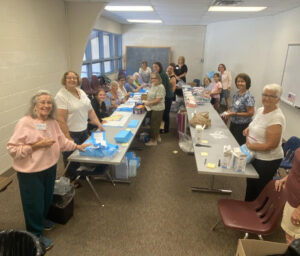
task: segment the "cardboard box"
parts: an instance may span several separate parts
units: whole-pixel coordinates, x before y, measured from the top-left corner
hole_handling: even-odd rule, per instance
[[[288,247],[288,245],[283,243],[279,243],[266,241],[250,239],[239,239],[238,244],[237,250],[235,256],[265,256],[275,254],[281,254],[285,253]]]

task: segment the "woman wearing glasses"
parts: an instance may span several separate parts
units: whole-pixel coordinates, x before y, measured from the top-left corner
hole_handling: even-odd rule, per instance
[[[88,144],[77,145],[73,141],[66,138],[62,132],[55,118],[56,110],[56,106],[54,100],[48,91],[40,91],[31,98],[29,112],[18,121],[13,134],[8,143],[7,148],[13,159],[13,167],[17,172],[19,186],[25,221],[27,231],[28,231],[40,238],[41,242],[45,245],[46,250],[50,249],[53,245],[52,240],[42,235],[44,230],[50,230],[54,227],[54,223],[47,218],[48,211],[52,202],[54,186],[56,175],[56,167],[61,151],[78,149],[83,150]]]
[[[247,185],[245,201],[251,201],[255,200],[265,186],[273,177],[280,164],[283,157],[282,140],[282,135],[286,125],[286,121],[284,116],[278,105],[282,91],[281,85],[276,84],[269,84],[264,87],[262,97],[262,107],[258,109],[253,120],[243,132],[243,134],[247,137],[246,142],[247,148],[254,152],[255,158],[252,163],[259,175],[259,179],[247,179]]]
[[[64,134],[67,138],[73,140],[77,144],[82,144],[88,137],[88,118],[90,121],[90,123],[98,127],[100,131],[104,129],[103,128],[94,111],[90,100],[87,96],[84,91],[77,87],[81,84],[81,79],[77,73],[73,71],[69,71],[63,74],[62,81],[61,81],[63,86],[56,95],[55,99],[57,106],[57,120],[59,123],[60,127]],[[75,179],[77,175],[76,170],[80,165],[77,163],[71,163],[68,168],[65,175],[71,179],[71,181]],[[67,158],[71,155],[73,151],[68,151],[63,153],[63,158],[65,166],[67,163]],[[76,188],[77,184],[74,184]]]
[[[165,103],[164,99],[166,94],[165,87],[163,86],[161,76],[157,73],[152,73],[151,76],[152,85],[149,90],[147,94],[147,99],[148,100],[143,103],[151,109],[150,118],[151,118],[150,125],[150,141],[145,144],[147,146],[156,146],[157,142],[161,142],[160,132],[159,132],[164,110],[165,110]]]

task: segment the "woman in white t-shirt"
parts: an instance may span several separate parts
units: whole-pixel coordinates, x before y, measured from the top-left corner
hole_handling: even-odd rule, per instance
[[[77,87],[81,84],[81,79],[77,73],[73,71],[69,71],[64,74],[61,82],[63,86],[56,95],[55,99],[57,106],[57,120],[59,124],[61,129],[66,137],[71,140],[80,145],[88,138],[88,132],[87,128],[88,124],[88,118],[90,121],[90,123],[96,125],[100,131],[104,129],[103,128],[94,111],[92,107],[90,99],[87,96],[84,91]],[[73,181],[76,177],[76,170],[80,165],[77,163],[71,163],[66,171],[65,176],[69,177]],[[72,154],[73,151],[63,152],[63,156],[65,167],[66,165],[68,156]]]
[[[254,151],[255,157],[252,163],[259,175],[259,179],[247,179],[247,185],[245,201],[251,201],[255,200],[265,186],[273,177],[280,164],[283,157],[282,140],[282,135],[286,125],[286,121],[284,116],[278,105],[282,91],[281,85],[275,84],[269,84],[264,87],[262,97],[262,101],[263,107],[258,109],[253,120],[243,132],[243,134],[247,137],[246,141],[246,145],[250,150]]]

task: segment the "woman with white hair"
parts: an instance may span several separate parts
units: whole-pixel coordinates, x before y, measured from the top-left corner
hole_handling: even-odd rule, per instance
[[[50,220],[46,219],[47,214],[53,198],[54,184],[56,176],[56,168],[60,155],[60,151],[68,151],[77,149],[82,150],[90,144],[84,144],[78,145],[72,140],[68,139],[61,130],[58,123],[55,119],[56,107],[53,97],[46,91],[40,91],[32,97],[30,108],[27,115],[20,119],[16,125],[14,132],[7,145],[8,150],[13,159],[13,167],[17,172],[21,198],[27,231],[32,233],[40,238],[41,242],[45,245],[46,249],[50,249],[53,244],[51,240],[43,236],[43,229],[49,230],[53,228],[54,224]]]
[[[133,83],[136,88],[136,89],[144,87],[143,86],[143,85],[139,80],[140,77],[139,73],[135,72],[133,75],[133,79],[134,79]]]
[[[244,136],[247,136],[246,145],[248,149],[254,152],[254,159],[252,163],[259,175],[259,179],[247,179],[247,185],[245,201],[251,201],[255,200],[265,186],[273,177],[280,164],[283,157],[282,140],[282,135],[286,125],[286,121],[284,116],[278,105],[282,91],[281,85],[275,84],[270,84],[263,87],[262,100],[263,107],[258,109],[253,120],[243,132]]]

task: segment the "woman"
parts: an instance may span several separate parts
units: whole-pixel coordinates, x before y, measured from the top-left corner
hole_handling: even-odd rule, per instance
[[[222,99],[224,96],[227,108],[229,108],[230,104],[229,102],[230,96],[230,91],[232,82],[232,78],[230,72],[226,71],[226,66],[223,64],[219,64],[218,69],[221,75],[222,89],[221,97],[220,98],[220,103]]]
[[[97,93],[95,94],[95,98],[92,99],[91,102],[93,108],[97,116],[101,123],[102,123],[102,119],[109,116],[112,112],[111,109],[111,105],[109,100],[104,89],[100,88],[102,89],[98,89]]]
[[[176,79],[179,81],[180,80],[184,81],[186,84],[186,77],[188,70],[187,66],[185,64],[185,60],[184,56],[179,56],[178,60],[178,64],[176,66],[175,70],[174,70],[176,75]]]
[[[129,92],[136,92],[140,91],[140,90],[143,86],[141,85],[137,87],[134,83],[134,77],[132,76],[127,76],[127,83],[125,85],[125,89]]]
[[[140,76],[143,83],[145,84],[149,84],[151,82],[150,80],[150,76],[151,72],[152,72],[150,67],[148,67],[148,65],[147,61],[143,61],[140,68],[139,67],[139,72],[138,72]]]
[[[142,88],[143,86],[144,85],[140,83],[139,78],[140,78],[139,73],[135,72],[133,75],[133,79],[134,79],[133,83],[136,87],[137,88]]]
[[[53,242],[48,238],[43,236],[43,229],[51,229],[55,226],[51,221],[46,219],[53,197],[53,193],[56,174],[56,167],[61,151],[72,150],[78,149],[83,151],[87,144],[77,145],[71,140],[67,139],[61,130],[54,116],[56,111],[56,107],[53,99],[49,92],[45,91],[40,91],[32,97],[30,108],[27,115],[19,120],[15,128],[14,132],[7,145],[8,150],[13,159],[13,167],[17,172],[21,198],[27,231],[28,231],[39,237],[41,241],[45,246],[47,250],[53,246]]]
[[[280,191],[281,189],[285,189],[287,193],[287,201],[284,208],[281,226],[285,232],[286,241],[289,245],[294,239],[300,238],[300,195],[299,191],[300,183],[300,147],[294,152],[294,159],[291,171],[290,171],[289,175],[280,180],[276,180],[275,187],[276,191]]]
[[[236,86],[239,90],[234,94],[231,108],[227,112],[224,117],[226,118],[231,118],[230,130],[233,135],[239,144],[239,145],[246,144],[246,138],[243,134],[243,130],[247,128],[252,120],[252,117],[254,113],[254,107],[255,103],[254,98],[250,92],[249,89],[251,85],[251,79],[246,73],[241,73],[236,76],[235,81]]]
[[[169,131],[169,116],[170,110],[172,103],[173,97],[174,95],[172,91],[168,76],[167,75],[163,70],[162,65],[160,62],[155,62],[153,65],[153,69],[154,73],[158,73],[160,76],[164,87],[166,92],[165,101],[165,106],[163,116],[164,125],[164,129],[159,132],[164,133],[170,132]]]
[[[204,91],[207,92],[209,92],[210,93],[212,89],[212,83],[210,78],[209,77],[205,77],[203,80],[204,87]]]
[[[110,84],[110,90],[107,94],[108,99],[109,99],[111,111],[113,112],[122,102],[120,98],[119,97],[118,91],[119,89],[119,85],[117,81],[112,81]]]
[[[186,82],[186,77],[188,70],[187,66],[185,64],[185,58],[183,56],[179,56],[178,60],[178,64],[176,66],[174,71],[176,75],[176,79],[178,83],[181,79],[185,84]],[[176,88],[175,93],[177,96],[182,97],[183,97],[183,94],[181,86],[178,88]]]
[[[211,103],[214,107],[216,111],[219,111],[220,99],[220,94],[222,90],[222,85],[220,81],[220,75],[217,73],[216,72],[213,76],[213,80],[212,87],[210,94],[211,98]]]
[[[120,77],[118,81],[118,96],[122,103],[126,102],[129,97],[130,93],[128,92],[127,91],[125,87],[126,80],[125,77]]]
[[[174,63],[170,63],[168,67],[167,68],[167,74],[169,78],[169,82],[170,82],[172,92],[174,93],[176,89],[176,76],[174,71],[175,65]]]
[[[147,101],[143,103],[151,109],[150,118],[151,118],[150,125],[150,141],[144,144],[147,146],[156,146],[157,142],[161,142],[160,134],[159,131],[164,109],[165,109],[165,105],[164,101],[165,95],[166,94],[164,86],[162,84],[162,80],[159,74],[160,73],[152,73],[151,76],[152,85],[147,94]]]
[[[247,137],[246,142],[246,146],[255,153],[255,158],[252,163],[259,175],[259,179],[247,179],[247,184],[245,201],[250,201],[255,200],[265,186],[273,177],[280,164],[283,157],[282,140],[282,135],[286,125],[285,117],[280,109],[277,105],[280,99],[282,92],[281,86],[277,84],[269,84],[264,87],[262,97],[262,103],[263,107],[259,108],[253,120],[243,132],[243,134]]]
[[[81,84],[81,80],[79,76],[75,71],[69,71],[64,73],[61,81],[63,86],[56,95],[55,100],[58,108],[57,113],[57,120],[63,133],[68,139],[73,140],[77,144],[82,144],[88,137],[88,118],[90,121],[90,123],[98,127],[100,131],[104,129],[103,128],[94,111],[92,107],[90,99],[87,96],[82,90],[77,87]],[[70,178],[73,181],[77,176],[76,170],[80,164],[72,162],[69,166],[65,174],[65,176]],[[65,166],[67,165],[67,159],[74,151],[63,152],[63,158]],[[74,183],[75,187],[79,187],[79,183]]]

